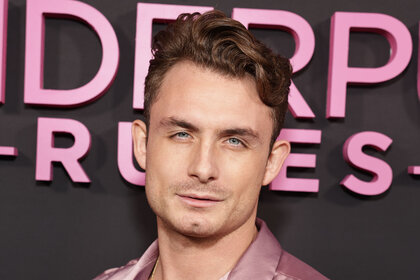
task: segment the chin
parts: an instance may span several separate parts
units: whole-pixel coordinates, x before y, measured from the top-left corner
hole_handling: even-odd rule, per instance
[[[192,237],[206,237],[213,234],[215,230],[214,227],[211,222],[206,219],[201,218],[197,218],[185,217],[181,219],[180,229],[186,234],[187,234]]]
[[[201,217],[200,218],[194,217],[182,217],[176,222],[171,224],[172,228],[177,232],[185,236],[196,238],[206,238],[216,236],[219,231],[218,229],[219,227],[213,222]]]

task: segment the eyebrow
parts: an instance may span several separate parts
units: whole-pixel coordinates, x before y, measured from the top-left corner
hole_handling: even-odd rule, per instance
[[[160,121],[160,126],[167,127],[179,127],[187,129],[193,132],[195,132],[199,131],[198,127],[197,127],[191,123],[185,120],[179,119],[175,117],[169,117]]]

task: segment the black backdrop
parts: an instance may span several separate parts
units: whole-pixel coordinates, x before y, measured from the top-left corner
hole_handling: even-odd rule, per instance
[[[320,178],[320,192],[315,194],[275,192],[264,189],[261,194],[259,214],[266,221],[285,249],[316,268],[332,279],[416,279],[420,273],[420,203],[420,176],[407,174],[407,165],[420,165],[420,106],[416,89],[418,38],[419,2],[414,0],[394,1],[331,1],[327,0],[241,1],[170,1],[162,0],[158,3],[214,6],[230,15],[233,7],[287,10],[299,14],[309,22],[315,32],[316,44],[314,55],[309,65],[294,77],[295,83],[316,115],[316,119],[309,121],[295,120],[289,113],[286,128],[322,129],[322,143],[318,145],[294,145],[292,151],[317,154],[317,165],[315,169],[291,169],[289,177]],[[122,265],[132,258],[139,257],[154,239],[156,234],[154,216],[147,205],[143,188],[126,183],[119,173],[117,166],[117,125],[119,121],[130,121],[141,116],[141,112],[132,110],[132,104],[136,11],[136,1],[89,0],[85,2],[96,8],[110,21],[117,35],[120,48],[120,64],[116,79],[106,94],[94,103],[74,109],[55,109],[23,105],[25,20],[26,4],[24,0],[11,0],[9,4],[7,66],[6,103],[0,106],[0,145],[18,147],[19,155],[15,158],[0,157],[0,279],[90,279],[107,268]],[[410,31],[413,39],[413,56],[407,69],[395,79],[378,85],[348,87],[346,119],[333,121],[325,119],[326,95],[329,49],[330,19],[335,11],[375,12],[388,14],[402,21]],[[45,87],[65,89],[83,85],[95,75],[102,55],[99,41],[94,32],[80,22],[64,19],[46,19]],[[74,184],[60,165],[54,167],[54,180],[50,183],[35,182],[35,164],[37,117],[71,118],[81,121],[90,131],[92,138],[92,148],[82,164],[93,183],[87,185]],[[349,135],[371,129],[385,134],[395,140],[387,152],[381,153],[366,148],[366,152],[384,160],[392,167],[394,175],[392,186],[386,193],[375,197],[364,197],[353,193],[338,185],[346,174],[352,173],[362,180],[369,180],[373,177],[350,167],[342,158],[342,146]],[[382,36],[365,33],[352,33],[350,45],[350,66],[373,67],[384,65],[389,58],[389,45]],[[294,50],[293,38],[285,32],[259,29],[252,32],[276,51],[291,56]],[[55,145],[64,147],[71,146],[74,140],[69,137],[57,136]],[[154,26],[154,32],[164,27],[158,24]]]

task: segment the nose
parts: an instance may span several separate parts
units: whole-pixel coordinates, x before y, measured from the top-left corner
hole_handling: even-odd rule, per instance
[[[208,183],[217,179],[218,175],[217,158],[216,150],[214,146],[210,143],[201,142],[196,144],[196,148],[191,151],[191,158],[189,168],[188,170],[189,176],[194,178],[201,183]]]

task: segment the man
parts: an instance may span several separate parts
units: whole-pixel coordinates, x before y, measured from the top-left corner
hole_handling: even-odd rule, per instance
[[[149,204],[157,216],[158,238],[149,248],[140,259],[132,261],[122,267],[108,270],[95,279],[174,279],[239,279],[327,279],[320,274],[282,249],[263,221],[256,218],[258,199],[261,186],[267,185],[275,178],[290,150],[290,143],[276,139],[284,122],[291,74],[291,67],[287,59],[274,54],[250,34],[244,26],[217,11],[202,14],[185,14],[178,17],[177,21],[155,36],[152,49],[154,57],[150,62],[149,72],[145,82],[145,123],[137,119],[133,124],[134,154],[140,166],[146,170],[146,193]]]

